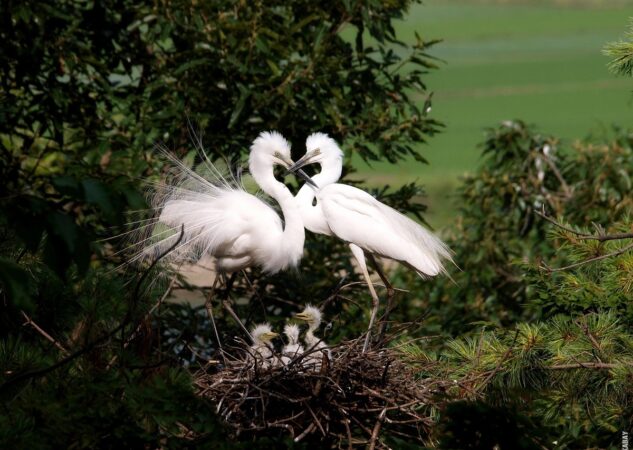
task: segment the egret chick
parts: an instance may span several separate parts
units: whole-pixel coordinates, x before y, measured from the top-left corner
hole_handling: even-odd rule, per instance
[[[284,334],[287,339],[287,344],[283,347],[281,361],[284,366],[288,365],[294,358],[300,355],[304,352],[304,347],[300,344],[299,339],[300,330],[298,325],[294,324],[287,324],[284,328]]]
[[[309,353],[304,359],[308,365],[312,366],[315,371],[320,371],[324,354],[330,360],[330,352],[326,343],[313,333],[319,328],[322,321],[322,314],[319,309],[311,305],[307,305],[302,312],[295,315],[295,318],[304,321],[308,324],[308,329],[304,337],[304,342],[306,345],[306,352]],[[319,349],[323,349],[323,351],[314,351]]]
[[[271,340],[278,336],[278,333],[274,332],[269,324],[265,323],[256,326],[251,330],[251,335],[253,343],[250,348],[251,352],[255,359],[257,365],[265,370],[271,367],[275,362],[273,355]]]

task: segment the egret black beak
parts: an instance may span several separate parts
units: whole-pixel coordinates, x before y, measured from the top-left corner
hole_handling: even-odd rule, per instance
[[[319,189],[318,185],[302,170],[298,169],[294,171],[292,171],[289,169],[297,164],[290,159],[283,158],[278,156],[277,158],[281,165],[283,165],[287,170],[287,174],[290,173],[300,178],[313,187]]]
[[[316,149],[308,153],[307,153],[297,161],[293,164],[289,166],[287,170],[294,173],[306,165],[311,164],[311,159],[320,154],[320,149]]]
[[[319,187],[303,170],[299,169],[295,172],[293,172],[294,175],[300,178],[310,185],[316,189],[319,189]]]

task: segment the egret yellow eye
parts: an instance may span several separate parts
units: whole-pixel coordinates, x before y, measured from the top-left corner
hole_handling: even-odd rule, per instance
[[[274,156],[277,158],[281,158],[281,156],[280,152],[276,151],[275,153],[274,151]]]

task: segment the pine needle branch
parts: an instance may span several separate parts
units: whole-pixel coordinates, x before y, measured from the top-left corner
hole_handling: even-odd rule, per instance
[[[540,267],[550,273],[563,271],[575,268],[594,262],[613,257],[618,256],[627,252],[633,250],[633,243],[630,244],[613,252],[586,259],[582,261],[565,266],[557,268],[551,268],[543,264]]]
[[[610,71],[616,74],[627,76],[633,76],[633,21],[631,21],[631,28],[625,35],[625,40],[614,42],[607,44],[602,53],[614,59],[608,64]]]
[[[543,213],[535,210],[535,214],[563,230],[575,234],[579,239],[590,240],[596,240],[602,242],[613,240],[633,239],[633,233],[600,234],[596,235],[582,232],[579,231],[566,226],[560,223]]]

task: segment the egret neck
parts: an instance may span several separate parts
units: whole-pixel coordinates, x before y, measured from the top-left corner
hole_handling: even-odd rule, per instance
[[[282,238],[279,245],[272,249],[280,258],[289,257],[286,255],[292,255],[291,259],[297,262],[301,259],[305,238],[305,230],[299,207],[295,198],[285,185],[277,180],[274,176],[272,164],[260,158],[251,158],[249,162],[249,170],[255,181],[264,192],[277,201],[282,211],[284,224]],[[271,259],[276,257],[276,255],[271,255]]]
[[[315,199],[317,196],[317,190],[305,182],[295,197],[298,202],[305,228],[314,233],[328,235],[333,234],[321,210],[321,206],[317,201],[315,205]],[[319,161],[319,165],[321,169],[319,173],[311,177],[320,189],[328,185],[336,183],[340,179],[342,172],[342,164],[338,161],[330,160]]]

